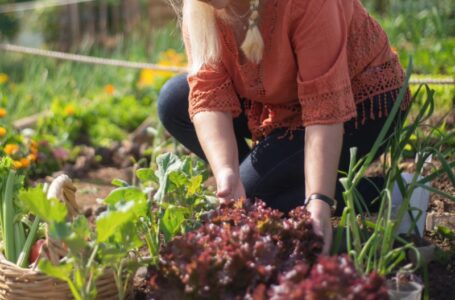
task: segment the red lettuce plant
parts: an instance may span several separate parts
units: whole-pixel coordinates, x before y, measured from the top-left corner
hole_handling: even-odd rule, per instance
[[[311,300],[315,299],[334,300],[378,300],[389,299],[384,279],[376,273],[372,273],[368,276],[361,276],[357,271],[347,255],[341,256],[328,257],[320,256],[310,271],[307,264],[298,263],[293,269],[285,273],[279,277],[279,284],[271,288],[269,292],[269,299],[274,300],[297,300],[306,299]]]
[[[274,298],[281,299],[385,299],[378,296],[382,294],[383,282],[381,278],[375,275],[365,278],[359,275],[346,257],[334,258],[318,258],[323,246],[322,238],[314,233],[309,212],[300,207],[290,212],[288,218],[283,218],[283,213],[266,207],[262,201],[256,201],[253,205],[240,200],[226,204],[216,211],[212,211],[203,225],[196,230],[175,238],[166,245],[161,252],[161,259],[157,269],[153,270],[149,281],[154,292],[158,295],[157,299],[251,299],[258,300]],[[343,298],[336,298],[325,297],[334,293]],[[353,294],[352,298],[342,297]]]
[[[162,260],[159,267],[160,271],[155,274],[153,281],[164,279],[183,289],[185,293],[199,299],[230,298],[242,297],[246,294],[253,293],[255,288],[262,283],[269,285],[275,282],[279,273],[290,268],[298,261],[312,264],[322,249],[322,238],[313,232],[309,213],[303,209],[299,208],[290,213],[290,217],[285,220],[280,212],[265,207],[265,203],[258,201],[251,206],[240,200],[222,206],[219,210],[211,213],[206,223],[197,230],[188,233],[171,241],[161,253]]]

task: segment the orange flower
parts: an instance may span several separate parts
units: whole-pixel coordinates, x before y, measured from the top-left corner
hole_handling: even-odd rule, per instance
[[[14,160],[13,163],[13,168],[17,170],[17,169],[21,169],[23,166],[21,162],[21,161]]]
[[[1,127],[0,128],[0,138],[5,136],[7,134],[7,130],[5,128]]]
[[[31,153],[35,155],[35,157],[38,153],[38,149],[39,149],[38,143],[35,140],[31,140],[30,143],[29,148]]]
[[[38,144],[35,140],[31,140],[30,143],[30,147],[34,148],[38,148]]]
[[[28,168],[30,165],[30,160],[27,158],[22,158],[21,157],[20,162],[23,168]]]
[[[75,114],[75,109],[73,105],[70,104],[68,105],[64,108],[64,112],[66,116],[71,116]]]
[[[32,153],[28,155],[27,158],[28,160],[33,161],[33,162],[37,160],[37,155],[34,153]]]
[[[6,109],[2,108],[0,108],[0,118],[2,118],[6,116],[7,114],[7,113]]]
[[[7,144],[6,146],[5,144],[4,151],[7,155],[11,155],[15,153],[20,149],[19,145],[15,144]]]
[[[115,87],[111,84],[109,84],[104,87],[106,88],[104,88],[106,93],[110,95],[113,95],[115,91]]]

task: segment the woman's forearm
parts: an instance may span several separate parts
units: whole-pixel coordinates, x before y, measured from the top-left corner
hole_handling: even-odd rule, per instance
[[[314,125],[306,127],[305,138],[305,188],[307,197],[314,193],[318,193],[334,197],[337,177],[337,172],[341,151],[343,135],[343,123],[331,125]]]
[[[220,172],[224,172],[229,169],[238,175],[238,152],[231,114],[223,112],[210,112],[198,112],[193,118],[193,122],[195,126],[198,139],[215,176],[216,177]]]

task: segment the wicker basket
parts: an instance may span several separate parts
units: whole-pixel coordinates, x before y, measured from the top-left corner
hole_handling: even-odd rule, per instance
[[[66,282],[50,277],[36,270],[29,268],[21,268],[14,264],[8,261],[0,254],[0,300],[59,300],[74,299]],[[49,188],[48,197],[56,197],[62,200],[67,204],[70,216],[71,217],[78,213],[79,209],[75,201],[75,188],[70,179],[65,175],[61,175],[54,180]],[[108,300],[117,299],[117,290],[112,270],[107,270],[96,281],[97,295],[96,299],[101,300]],[[55,241],[48,241],[47,245],[51,253],[61,253],[62,249]],[[131,298],[131,285],[126,297]]]
[[[66,282],[50,277],[35,270],[22,268],[7,261],[2,257],[0,260],[0,300],[59,300],[74,299]],[[108,271],[99,277],[96,284],[97,288],[97,295],[96,299],[103,300],[111,300],[117,298],[117,291],[112,272]]]

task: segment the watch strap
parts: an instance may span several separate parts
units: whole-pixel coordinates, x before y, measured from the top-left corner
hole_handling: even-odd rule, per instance
[[[330,207],[335,209],[337,204],[336,200],[326,195],[317,193],[313,193],[306,199],[304,205],[307,206],[311,200],[316,200],[314,199],[320,200],[328,204]]]

